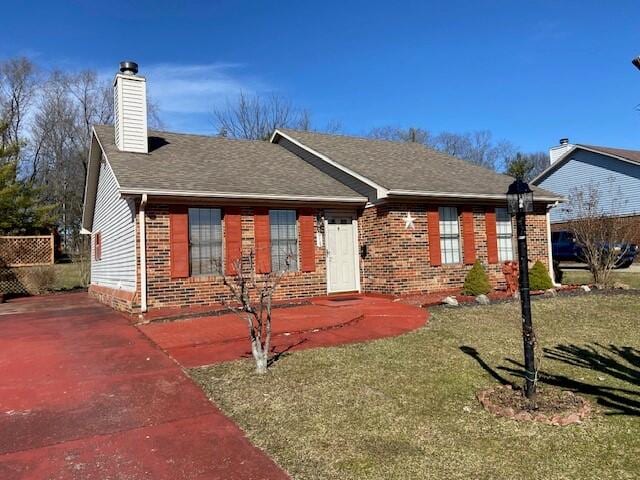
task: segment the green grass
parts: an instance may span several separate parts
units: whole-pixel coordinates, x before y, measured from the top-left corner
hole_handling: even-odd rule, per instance
[[[55,272],[53,290],[68,290],[83,287],[80,272],[80,267],[75,263],[66,263],[62,264],[55,264],[53,267]]]
[[[520,381],[516,371],[522,355],[521,330],[517,303],[455,309],[433,308],[429,325],[419,330],[396,338],[354,345],[296,352],[279,360],[265,377],[254,376],[251,361],[238,361],[190,371],[213,401],[245,430],[249,438],[296,479],[529,479],[636,479],[640,470],[640,327],[638,318],[640,295],[590,295],[539,300],[533,302],[534,322],[541,346],[548,350],[540,365],[547,381],[581,393],[598,406],[602,413],[582,424],[566,427],[554,427],[493,417],[479,406],[474,396],[479,389],[498,384],[487,368],[512,381]],[[463,352],[468,351],[477,351],[476,357]]]
[[[565,284],[588,284],[593,283],[593,278],[590,272],[582,270],[563,269],[564,273],[562,283]],[[630,286],[631,288],[640,289],[640,272],[631,272],[623,270],[617,270],[612,273],[612,280],[624,283]]]

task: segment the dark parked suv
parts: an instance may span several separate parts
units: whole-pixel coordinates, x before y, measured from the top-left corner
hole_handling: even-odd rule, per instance
[[[575,236],[569,231],[552,232],[552,251],[554,260],[561,261],[572,261],[584,263],[584,258],[582,252],[582,247],[576,240]],[[621,252],[616,263],[616,268],[627,268],[633,263],[635,258],[638,253],[638,246],[620,243],[616,243],[611,246],[615,251]],[[603,248],[610,248],[606,244]]]

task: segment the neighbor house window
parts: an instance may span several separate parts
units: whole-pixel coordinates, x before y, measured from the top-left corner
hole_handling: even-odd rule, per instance
[[[513,234],[511,217],[508,212],[507,208],[496,208],[495,212],[496,214],[496,228],[498,248],[498,255],[500,262],[514,260],[513,241]]]
[[[270,224],[271,246],[271,255],[272,271],[276,272],[287,271],[298,271],[298,245],[297,216],[295,210],[269,210]]]
[[[439,207],[439,227],[440,233],[441,259],[443,264],[453,264],[460,263],[460,234],[457,207]]]
[[[199,275],[216,274],[220,273],[222,262],[222,234],[221,213],[221,209],[203,208],[189,208],[189,249],[190,269],[191,275]]]

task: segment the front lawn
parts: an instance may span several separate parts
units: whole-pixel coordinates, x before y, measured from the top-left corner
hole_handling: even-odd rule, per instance
[[[581,425],[554,427],[496,418],[482,410],[474,398],[475,391],[498,383],[497,377],[518,382],[522,350],[519,310],[516,303],[454,309],[435,308],[427,326],[404,336],[362,344],[300,351],[280,358],[266,378],[255,377],[250,361],[238,361],[190,371],[214,402],[246,431],[250,439],[297,479],[511,479],[638,478],[640,458],[640,297],[632,294],[611,295],[593,294],[533,301],[534,321],[540,342],[546,353],[540,366],[547,382],[577,391],[598,405],[603,413]]]
[[[570,269],[563,269],[564,273],[562,283],[565,284],[589,284],[593,283],[593,278],[590,272],[586,270]],[[621,282],[630,286],[631,288],[640,289],[640,272],[632,272],[625,269],[617,270],[612,272],[612,280],[615,282]]]

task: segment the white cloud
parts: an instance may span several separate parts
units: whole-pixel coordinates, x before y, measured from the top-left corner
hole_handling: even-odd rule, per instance
[[[197,114],[210,113],[215,106],[224,103],[228,98],[232,98],[242,91],[250,93],[265,89],[263,84],[255,79],[242,75],[242,65],[215,63],[213,64],[158,64],[141,67],[140,73],[146,77],[150,97],[156,102],[163,113]]]

